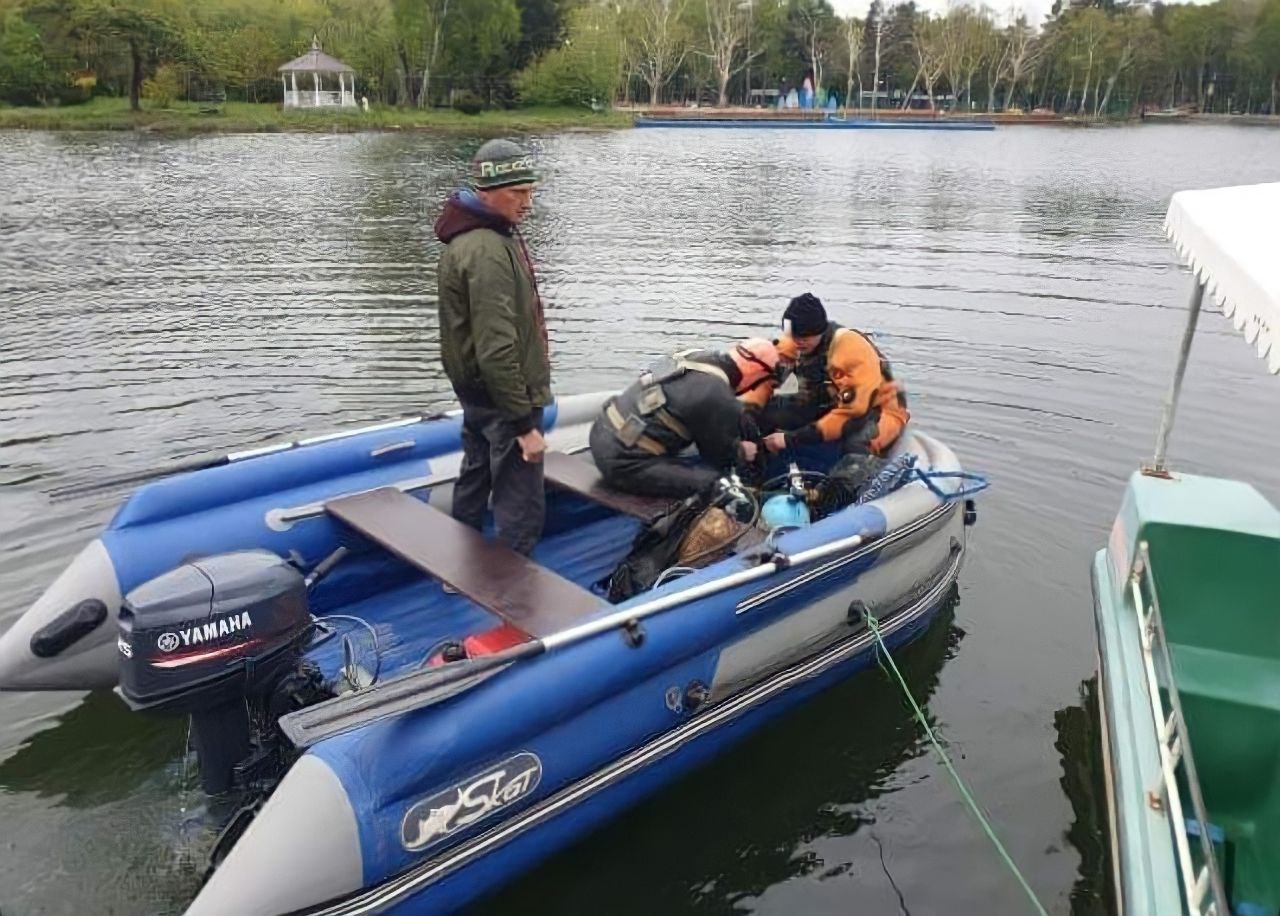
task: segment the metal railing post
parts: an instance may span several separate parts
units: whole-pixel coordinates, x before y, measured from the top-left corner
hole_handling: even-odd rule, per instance
[[[1140,642],[1160,761],[1161,785],[1151,791],[1149,797],[1162,797],[1175,843],[1176,858],[1189,913],[1193,916],[1229,916],[1230,912],[1214,852],[1209,821],[1194,759],[1160,607],[1148,543],[1141,540],[1130,579],[1133,605],[1138,617]],[[1183,766],[1194,819],[1196,823],[1202,862],[1198,870],[1193,864],[1183,805],[1176,770]],[[1166,713],[1162,689],[1170,710]],[[1157,664],[1163,674],[1163,682],[1157,671]]]
[[[1164,406],[1152,465],[1149,470],[1157,475],[1166,473],[1166,458],[1169,438],[1175,417],[1177,406],[1202,303],[1205,285],[1196,276],[1189,306],[1189,313],[1181,344],[1175,373]]]

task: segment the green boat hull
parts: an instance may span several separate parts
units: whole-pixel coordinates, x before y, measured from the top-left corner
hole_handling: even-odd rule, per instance
[[[1160,801],[1161,771],[1159,745],[1141,647],[1140,621],[1131,594],[1131,575],[1142,544],[1146,544],[1181,703],[1222,880],[1234,913],[1280,913],[1280,514],[1259,492],[1241,482],[1188,475],[1157,477],[1134,474],[1107,546],[1093,562],[1094,608],[1098,642],[1100,698],[1116,891],[1121,913],[1187,913],[1169,811]]]

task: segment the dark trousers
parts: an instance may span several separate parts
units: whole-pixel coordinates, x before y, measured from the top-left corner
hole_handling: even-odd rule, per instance
[[[592,456],[606,483],[611,487],[620,491],[637,495],[681,499],[709,490],[722,475],[709,465],[690,462],[664,455],[653,455],[641,449],[625,446],[618,438],[609,421],[598,417],[590,430],[590,444]]]
[[[496,408],[463,403],[463,455],[458,477],[453,490],[452,514],[454,518],[478,530],[482,528],[491,495],[498,539],[517,552],[528,555],[542,534],[545,517],[545,496],[543,480],[543,463],[524,462],[512,422]],[[535,423],[541,428],[542,412],[540,408],[535,413]]]
[[[763,433],[795,430],[814,422],[832,408],[829,402],[814,402],[799,395],[777,395],[770,400],[761,413],[760,428]],[[868,454],[871,450],[870,443],[877,435],[880,410],[874,407],[866,416],[847,423],[840,438],[841,454]]]

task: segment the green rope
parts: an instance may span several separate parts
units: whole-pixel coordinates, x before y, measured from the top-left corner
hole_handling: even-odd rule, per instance
[[[1025,892],[1039,916],[1048,916],[1047,912],[1023,875],[999,839],[946,752],[942,747],[899,670],[883,640],[877,621],[870,613],[865,613],[867,624],[876,641],[879,650],[878,661],[882,670],[891,671],[899,683],[927,737],[937,752],[964,799],[998,852]],[[883,660],[888,660],[889,669],[885,668]]]

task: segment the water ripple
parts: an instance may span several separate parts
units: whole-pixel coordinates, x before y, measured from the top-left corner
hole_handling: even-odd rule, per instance
[[[1118,131],[1004,130],[981,136],[859,132],[640,132],[535,137],[547,174],[528,233],[545,292],[559,392],[620,385],[660,352],[773,331],[788,298],[809,288],[825,300],[833,319],[874,332],[910,391],[915,418],[996,482],[981,506],[956,621],[969,635],[961,652],[952,630],[910,658],[981,799],[996,801],[1034,887],[1063,900],[1077,860],[1060,852],[1071,810],[1061,798],[1049,724],[1092,668],[1087,558],[1104,539],[1123,478],[1148,451],[1185,300],[1185,279],[1159,229],[1168,194],[1179,188],[1274,179],[1280,132],[1158,127]],[[413,135],[158,137],[21,133],[0,137],[0,294],[6,322],[0,353],[0,628],[7,626],[110,515],[115,496],[50,502],[50,489],[294,435],[443,407],[452,401],[437,355],[434,217],[441,197],[461,180],[472,142]],[[551,866],[505,897],[508,908],[527,910],[572,890],[578,909],[846,912],[848,899],[896,907],[876,858],[883,854],[913,911],[1013,912],[1023,903],[999,876],[909,719],[870,674],[725,759],[590,843],[589,867]],[[82,706],[54,696],[0,696],[0,803],[9,838],[0,861],[0,910],[49,913],[180,910],[196,873],[172,806],[179,743],[171,730],[140,724],[97,697]],[[1274,497],[1280,490],[1280,467],[1256,460],[1278,447],[1273,395],[1224,321],[1205,319],[1173,448],[1185,466],[1247,476]],[[662,880],[631,881],[630,862],[672,860],[663,837],[709,799],[713,807]],[[132,743],[106,773],[74,763],[94,748],[114,754],[102,728]],[[57,859],[67,880],[38,880]]]

